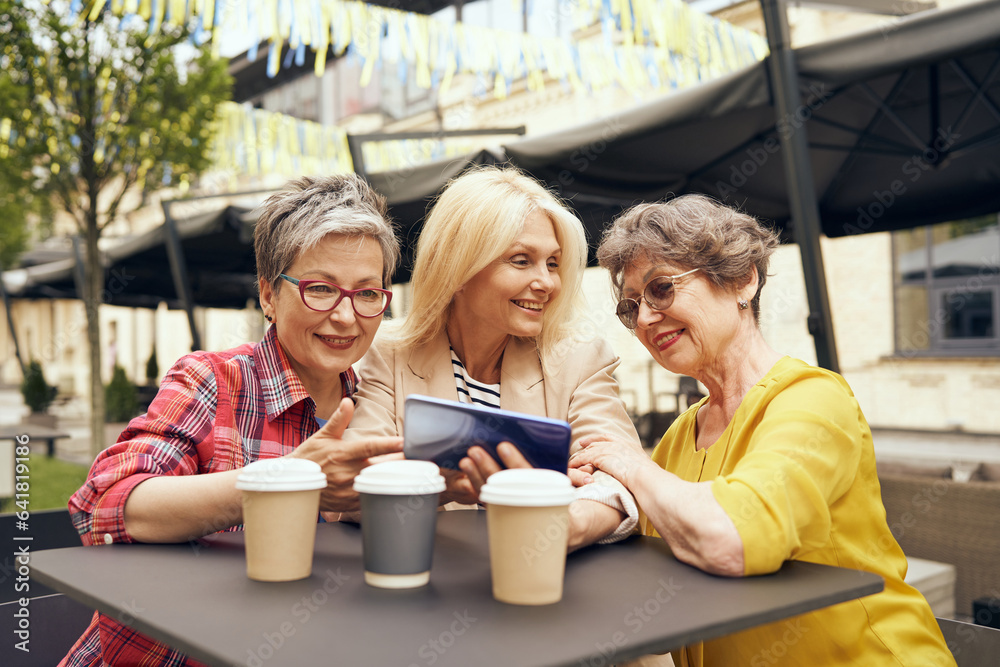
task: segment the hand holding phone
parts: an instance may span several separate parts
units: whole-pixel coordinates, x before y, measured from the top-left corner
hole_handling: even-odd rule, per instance
[[[498,463],[503,463],[495,448],[502,442],[511,442],[533,467],[552,469],[566,474],[571,440],[571,428],[565,421],[417,395],[409,395],[405,401],[404,414],[404,455],[409,458],[433,461],[441,467],[458,470],[458,464],[471,446],[478,445],[487,451]]]

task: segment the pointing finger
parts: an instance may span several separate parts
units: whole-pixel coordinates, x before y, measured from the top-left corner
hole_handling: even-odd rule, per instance
[[[345,397],[341,401],[337,408],[326,423],[321,430],[324,435],[340,439],[343,435],[353,415],[354,409],[354,404],[351,399]]]

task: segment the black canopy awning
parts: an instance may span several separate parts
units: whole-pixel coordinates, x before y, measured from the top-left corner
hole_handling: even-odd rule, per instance
[[[791,222],[780,137],[791,125],[805,125],[823,230],[830,237],[908,228],[996,212],[1000,203],[1000,3],[984,2],[902,18],[878,30],[795,50],[803,104],[796,116],[777,120],[766,61],[699,86],[679,91],[623,113],[545,136],[509,143],[500,151],[480,153],[402,171],[369,174],[372,184],[389,197],[392,213],[402,228],[406,250],[398,280],[408,280],[414,242],[429,206],[448,180],[474,164],[512,162],[558,190],[583,221],[593,248],[603,229],[620,211],[634,204],[694,192],[711,195],[778,226],[789,239]]]
[[[795,50],[803,105],[793,117],[777,120],[766,61],[698,87],[681,91],[622,114],[547,136],[506,145],[509,160],[559,189],[588,220],[601,223],[631,204],[692,192],[709,194],[783,227],[790,221],[780,135],[794,125],[805,124],[823,231],[831,237],[912,227],[1000,211],[1000,2],[985,2],[899,19],[878,30]]]
[[[202,307],[244,308],[248,299],[256,299],[255,265],[252,246],[253,212],[239,207],[228,207],[197,214],[176,220],[194,303]],[[164,224],[148,232],[126,240],[101,254],[106,273],[104,303],[117,306],[155,308],[162,300],[174,309],[182,306],[172,279],[166,245],[167,231]],[[3,280],[8,292],[13,298],[78,298],[75,275],[76,261],[72,255],[67,258],[27,268],[3,272]]]

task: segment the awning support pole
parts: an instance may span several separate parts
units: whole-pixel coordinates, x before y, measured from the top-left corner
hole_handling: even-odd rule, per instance
[[[795,128],[792,123],[786,123],[790,131],[780,133],[791,217],[793,221],[793,236],[800,249],[809,308],[808,328],[814,339],[818,365],[838,373],[839,367],[820,243],[820,221],[804,123]],[[778,120],[795,118],[801,103],[793,50],[791,50],[785,0],[761,0],[770,53],[768,63]]]
[[[175,220],[172,216],[170,210],[173,201],[163,201],[162,206],[165,218],[166,246],[174,286],[180,302],[187,315],[192,342],[192,351],[202,350],[202,343],[195,319],[192,294],[186,268],[186,263]]]
[[[11,305],[8,293],[2,279],[3,267],[0,261],[0,290],[6,315],[7,322],[11,338],[13,342],[16,357],[23,377],[26,371],[24,360],[22,358],[17,335],[11,311]]]

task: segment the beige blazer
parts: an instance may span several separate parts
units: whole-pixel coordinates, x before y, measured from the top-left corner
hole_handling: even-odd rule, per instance
[[[619,396],[618,385],[612,374],[621,362],[604,340],[582,342],[567,340],[552,351],[548,366],[557,371],[545,375],[534,342],[512,338],[505,349],[502,362],[500,402],[503,409],[568,421],[572,429],[572,452],[579,448],[578,441],[586,436],[605,433],[640,448],[639,438]],[[373,436],[403,434],[404,399],[411,393],[456,400],[458,396],[447,336],[444,332],[424,347],[413,349],[397,349],[383,340],[377,340],[356,367],[360,378],[355,412],[345,438],[355,440]]]

